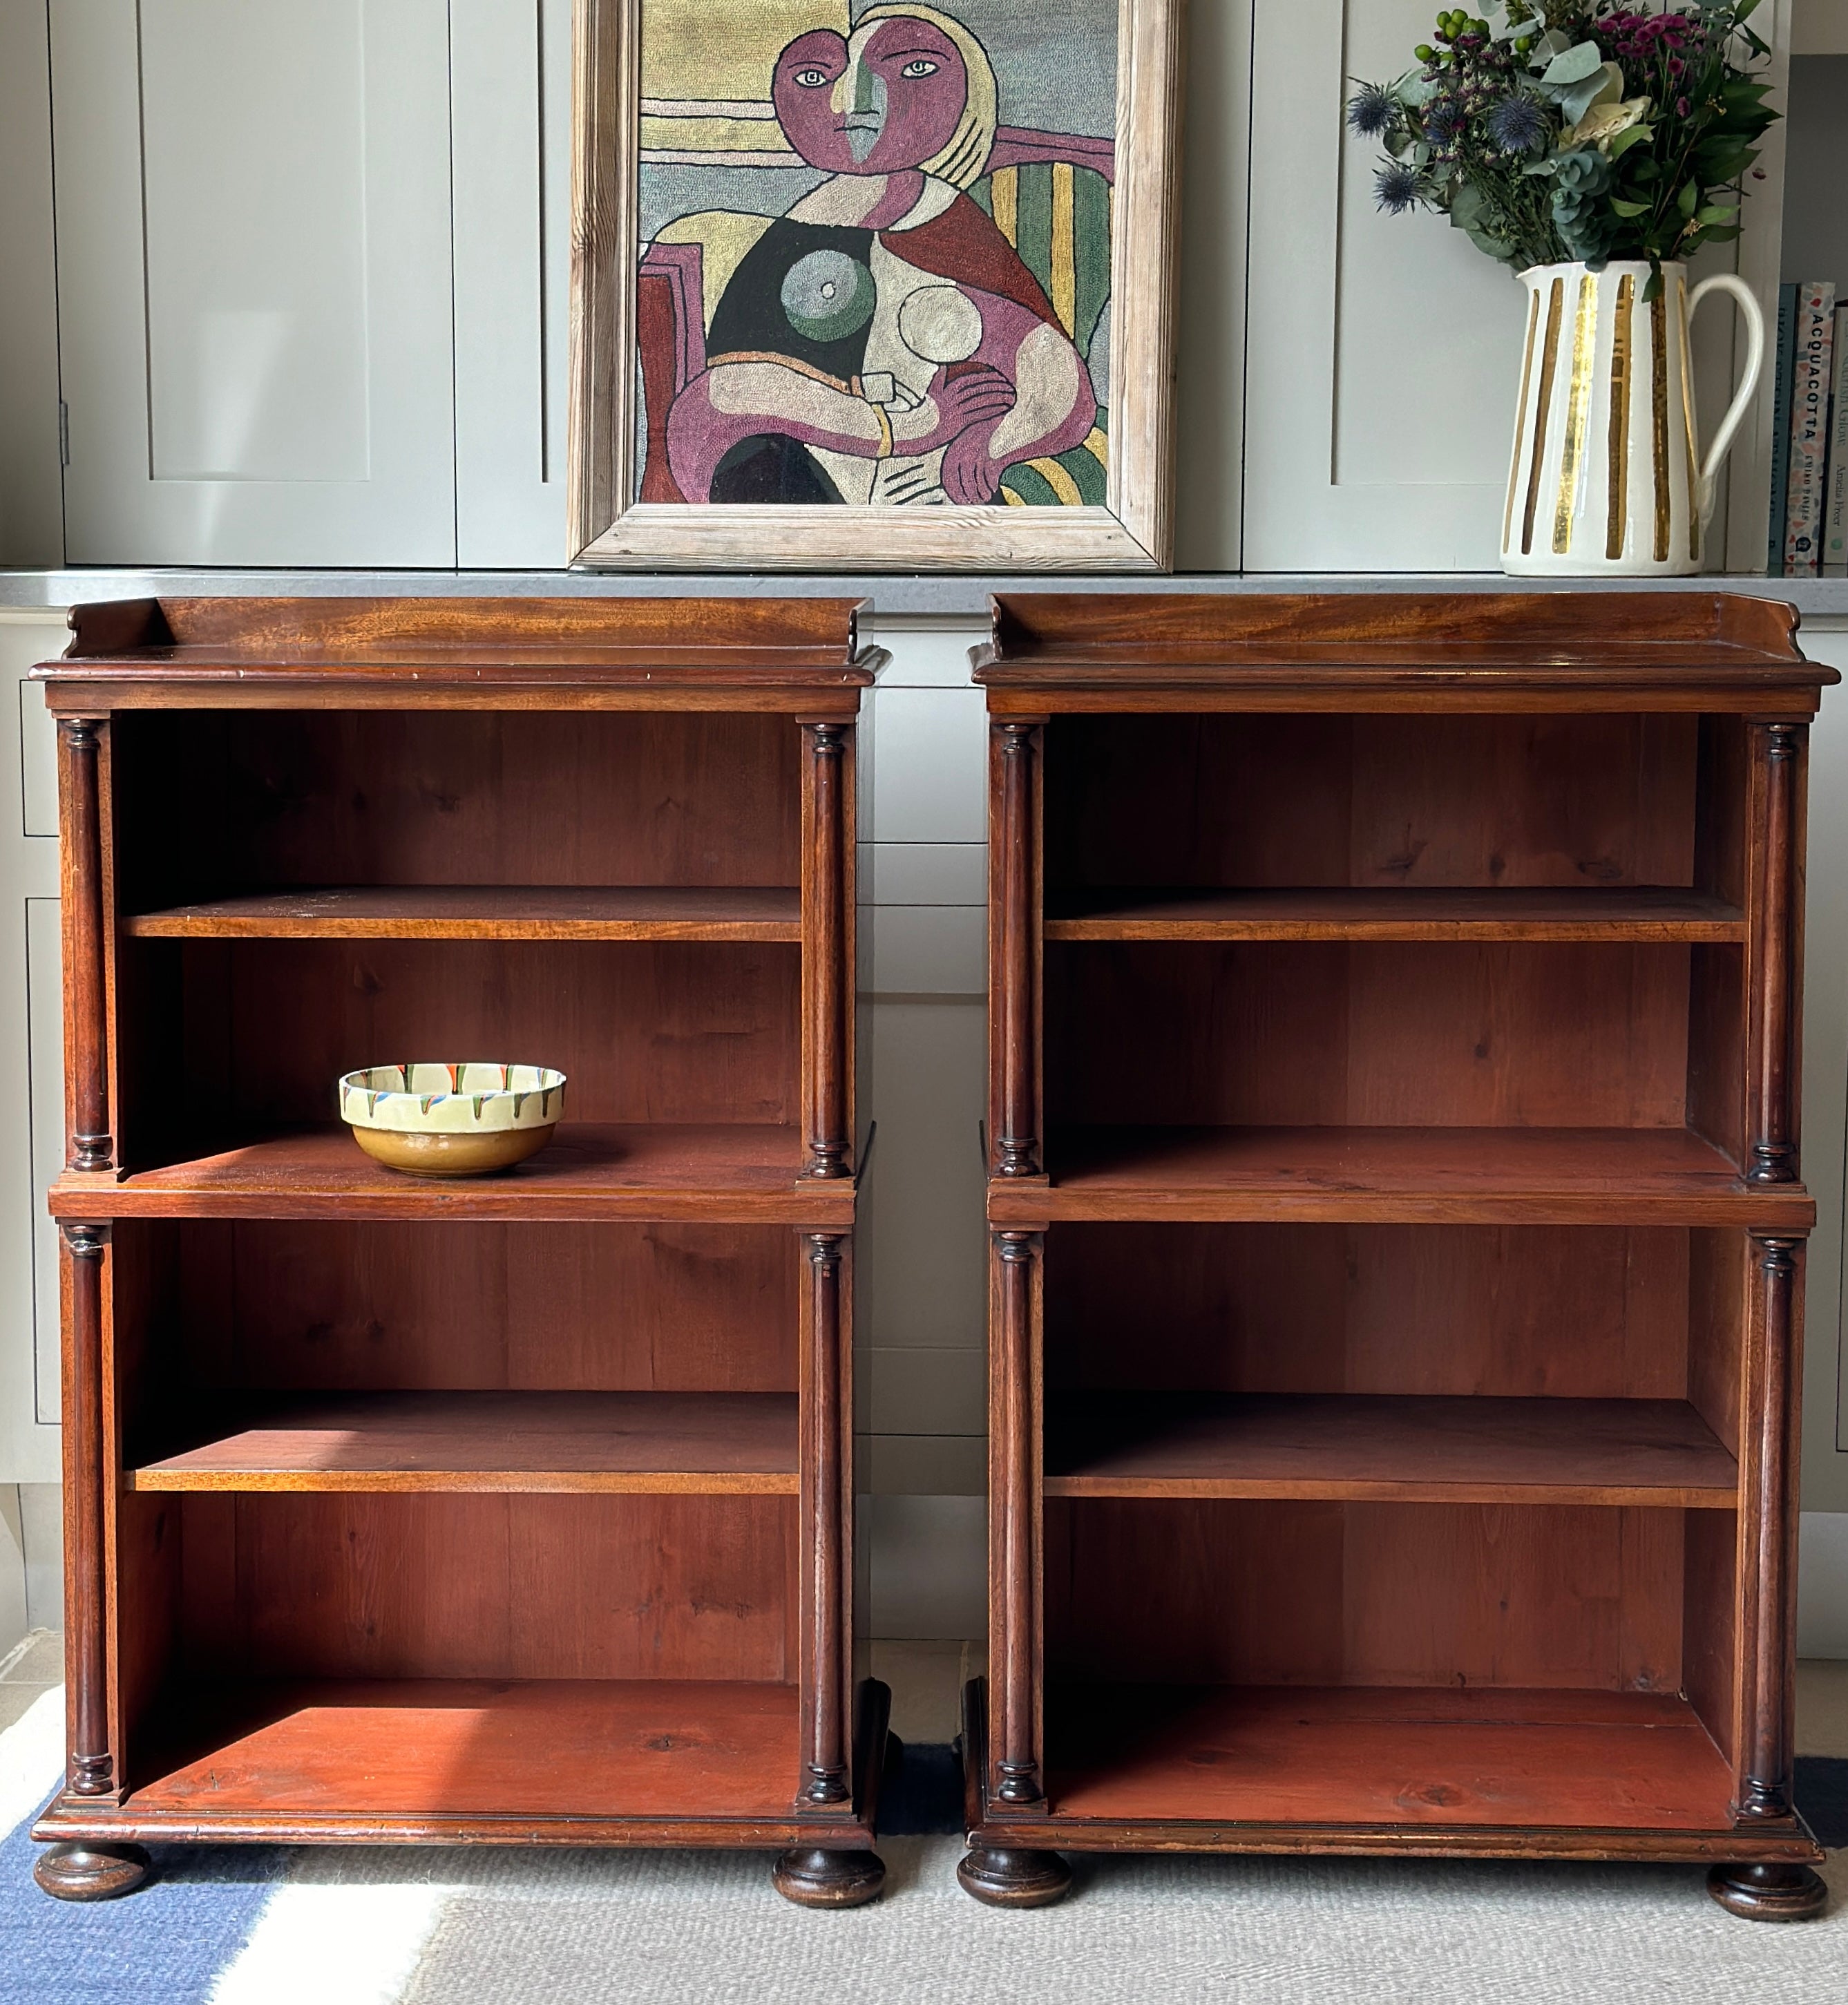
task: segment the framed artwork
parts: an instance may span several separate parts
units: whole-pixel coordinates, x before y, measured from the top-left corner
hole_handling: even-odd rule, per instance
[[[609,567],[1166,569],[1171,560],[1172,405],[1180,0],[577,0],[570,501],[573,562]]]

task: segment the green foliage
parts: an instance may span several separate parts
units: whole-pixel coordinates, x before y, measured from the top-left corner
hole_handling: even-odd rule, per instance
[[[1391,166],[1377,178],[1384,207],[1423,206],[1444,214],[1486,253],[1516,268],[1566,261],[1643,260],[1659,266],[1739,235],[1742,181],[1758,156],[1758,142],[1776,117],[1762,72],[1769,50],[1746,24],[1759,0],[1685,0],[1672,9],[1570,0],[1541,4],[1505,0],[1501,28],[1461,9],[1439,13],[1432,39],[1414,51],[1418,66],[1388,85],[1362,85],[1348,108],[1351,128],[1384,148]]]

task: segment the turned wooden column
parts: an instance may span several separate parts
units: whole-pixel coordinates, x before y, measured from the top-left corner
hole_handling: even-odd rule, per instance
[[[851,1111],[848,1083],[852,1057],[848,984],[854,979],[850,917],[847,899],[850,830],[847,795],[849,728],[838,722],[804,723],[803,837],[808,862],[804,874],[802,963],[805,1176],[837,1179],[852,1175]]]
[[[1038,987],[1035,946],[1037,928],[1039,728],[1034,722],[1010,720],[991,723],[991,1174],[999,1178],[1033,1178],[1041,1172]]]
[[[1800,1238],[1752,1235],[1753,1265],[1747,1368],[1756,1395],[1748,1392],[1745,1410],[1755,1415],[1755,1438],[1741,1441],[1741,1598],[1743,1741],[1737,1753],[1736,1817],[1787,1819],[1793,1813],[1793,1696],[1798,1464],[1793,1414],[1802,1360],[1797,1305],[1802,1241]]]
[[[114,1166],[110,1108],[100,758],[103,722],[100,719],[65,717],[58,720],[62,809],[61,868],[64,979],[66,1002],[67,1164],[72,1171],[108,1171]]]
[[[1762,810],[1755,848],[1758,865],[1752,902],[1754,992],[1751,999],[1748,1100],[1750,1129],[1746,1179],[1759,1185],[1795,1182],[1798,1177],[1796,1041],[1800,974],[1797,930],[1801,909],[1800,800],[1807,727],[1788,722],[1751,726],[1752,760]]]
[[[1039,1399],[1033,1340],[1034,1290],[1041,1235],[1031,1231],[1004,1231],[994,1233],[995,1315],[991,1363],[990,1796],[998,1810],[1039,1803],[1043,1795],[1040,1766],[1036,1671],[1040,1624],[1037,1497],[1040,1451]]]
[[[62,1392],[62,1469],[66,1524],[65,1603],[68,1790],[79,1797],[110,1794],[116,1786],[108,1722],[102,1267],[110,1230],[103,1224],[65,1223],[61,1227],[68,1269],[68,1306]]]
[[[802,1598],[807,1613],[806,1668],[802,1698],[804,1722],[803,1779],[797,1798],[798,1810],[831,1808],[850,1801],[846,1577],[850,1447],[843,1383],[846,1375],[842,1311],[843,1234],[818,1232],[804,1236],[809,1273],[808,1355],[804,1374],[801,1521],[808,1529],[802,1565]]]

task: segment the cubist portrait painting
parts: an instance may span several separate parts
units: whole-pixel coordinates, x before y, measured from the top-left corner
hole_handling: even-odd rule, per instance
[[[1119,0],[641,0],[634,500],[646,504],[1053,509],[1103,504],[1110,452],[1111,247],[1117,100]]]

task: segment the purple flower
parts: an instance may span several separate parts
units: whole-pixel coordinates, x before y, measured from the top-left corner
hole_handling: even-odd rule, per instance
[[[1502,100],[1490,112],[1486,122],[1490,139],[1505,153],[1511,155],[1533,153],[1539,149],[1547,137],[1548,126],[1545,113],[1534,100],[1520,95],[1512,95]]]
[[[1418,180],[1415,171],[1404,163],[1394,162],[1384,164],[1375,172],[1374,192],[1379,209],[1390,215],[1402,215],[1416,206],[1418,197]]]
[[[1348,106],[1347,121],[1352,132],[1367,139],[1378,139],[1390,131],[1399,117],[1398,103],[1384,87],[1376,84],[1363,84]]]
[[[1690,116],[1691,107],[1690,100],[1685,96],[1676,100],[1675,107],[1677,116],[1685,119]]]

